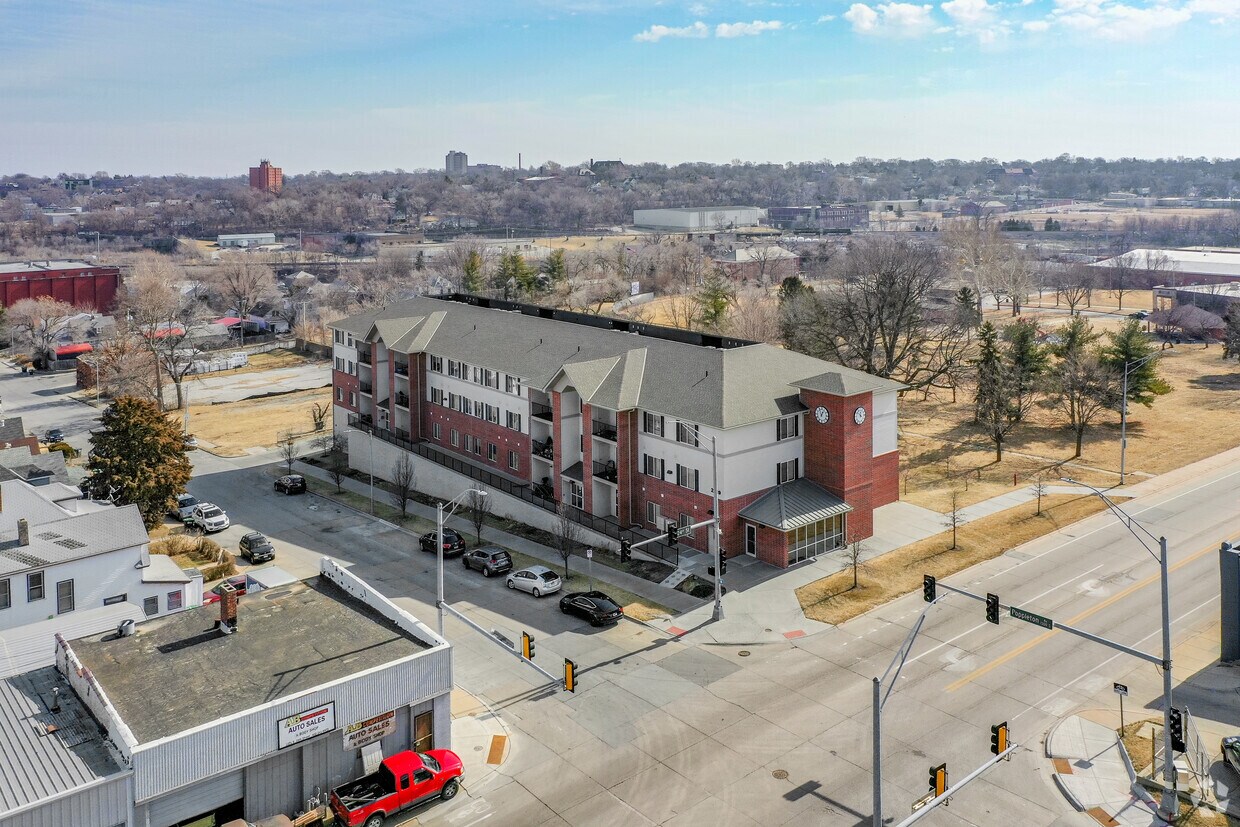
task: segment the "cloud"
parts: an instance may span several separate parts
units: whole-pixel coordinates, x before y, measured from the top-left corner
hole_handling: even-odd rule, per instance
[[[816,21],[817,24],[827,23],[835,20],[837,15],[829,14],[824,14],[819,17]]]
[[[1043,20],[1036,20],[1023,23],[1022,28],[1028,32],[1039,33],[1047,31],[1050,27],[1050,22]]]
[[[1213,15],[1215,20],[1224,20],[1240,18],[1240,0],[1190,0],[1186,8],[1194,14]]]
[[[851,24],[857,34],[903,38],[922,37],[934,29],[934,23],[931,17],[932,6],[895,2],[878,4],[875,8],[863,3],[854,3],[842,17]]]
[[[783,23],[777,20],[765,21],[756,20],[749,23],[742,22],[732,23],[722,23],[717,25],[715,31],[716,36],[720,38],[731,38],[745,36],[755,36],[767,31],[777,31],[783,29]]]
[[[1102,0],[1056,0],[1057,9],[1053,13],[1053,21],[1065,28],[1101,39],[1120,42],[1144,40],[1157,33],[1167,33],[1191,19],[1193,15],[1188,7],[1176,7],[1165,5],[1142,7],[1133,6],[1120,2],[1106,2]]]
[[[992,5],[986,0],[950,0],[941,4],[940,8],[956,25],[956,33],[963,36],[974,36],[983,45],[991,45],[1007,37],[1011,31],[1011,24],[998,18],[998,5]]]
[[[706,16],[709,12],[709,8],[705,3],[697,2],[689,6],[688,10],[690,14],[699,17]]]
[[[664,38],[705,38],[709,36],[709,27],[701,21],[697,21],[691,25],[683,27],[670,27],[656,24],[633,36],[634,41],[655,43]]]

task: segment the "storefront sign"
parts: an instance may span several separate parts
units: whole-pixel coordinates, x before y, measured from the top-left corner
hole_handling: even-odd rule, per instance
[[[355,749],[378,741],[396,731],[396,711],[389,711],[369,719],[349,724],[343,728],[344,749]]]
[[[334,702],[329,702],[278,721],[278,748],[282,749],[336,729]]]

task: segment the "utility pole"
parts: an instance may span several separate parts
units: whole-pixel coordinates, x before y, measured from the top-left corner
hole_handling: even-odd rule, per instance
[[[715,570],[714,606],[712,616],[713,620],[718,621],[724,619],[724,611],[722,603],[722,557],[723,553],[720,534],[720,512],[718,467],[716,437],[711,435],[712,471],[712,506],[710,531],[709,536],[711,554],[714,562]]]
[[[1121,409],[1121,454],[1120,485],[1125,485],[1126,457],[1126,431],[1128,400],[1128,382],[1130,371],[1139,367],[1157,356],[1159,354],[1151,354],[1143,359],[1133,362],[1125,362],[1123,368]]]

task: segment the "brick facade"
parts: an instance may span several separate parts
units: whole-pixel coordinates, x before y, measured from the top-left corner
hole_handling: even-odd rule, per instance
[[[439,405],[427,405],[426,424],[426,439],[433,445],[447,452],[461,456],[492,469],[496,472],[529,480],[531,468],[531,443],[529,435]],[[479,438],[482,443],[479,454],[464,451],[464,435]],[[510,469],[508,454],[509,450],[517,452],[518,469]],[[488,458],[488,446],[491,442],[497,446],[497,457],[493,463]],[[434,440],[432,426],[437,422],[441,428],[440,440]],[[452,446],[451,432],[454,428],[459,434],[458,445]]]
[[[334,397],[335,403],[345,409],[354,413],[359,413],[360,395],[360,379],[356,376],[341,371],[333,370],[333,388],[337,391]]]
[[[638,524],[644,524],[645,517],[643,496],[636,482],[640,476],[638,441],[638,413],[635,409],[617,413],[617,476],[620,495],[618,519],[623,526]]]
[[[852,507],[847,519],[847,539],[865,539],[873,535],[873,459],[872,393],[842,397],[803,389],[801,399],[810,408],[806,420],[804,475],[842,499]],[[826,424],[819,423],[814,413],[819,406],[827,408],[829,416]],[[858,408],[865,410],[865,419],[860,425],[855,422],[855,413]]]
[[[900,489],[899,480],[899,451],[892,451],[873,458],[873,480],[872,505],[876,508],[899,500]]]

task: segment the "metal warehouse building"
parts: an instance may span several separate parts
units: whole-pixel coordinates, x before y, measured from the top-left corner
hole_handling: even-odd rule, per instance
[[[70,641],[57,637],[56,665],[0,680],[0,738],[12,748],[0,750],[0,827],[177,827],[214,814],[218,822],[241,817],[252,820],[307,810],[309,799],[363,773],[364,765],[401,750],[450,747],[451,651],[446,641],[330,559],[323,558],[319,577],[247,596],[226,595],[219,603],[141,624],[133,636],[112,633]]]
[[[669,208],[635,210],[633,214],[633,224],[638,227],[676,231],[715,231],[741,227],[757,226],[766,216],[766,211],[761,208],[746,206],[710,206],[704,207]]]

